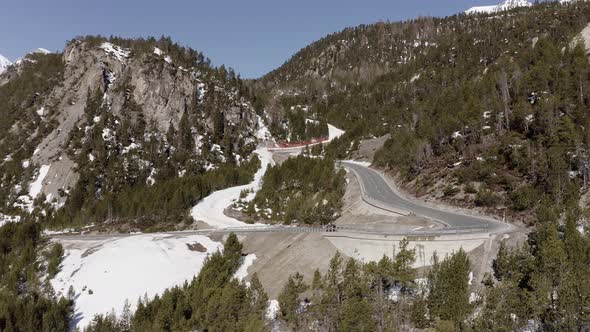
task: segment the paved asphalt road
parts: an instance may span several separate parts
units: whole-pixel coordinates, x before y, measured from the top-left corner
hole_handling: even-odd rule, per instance
[[[416,215],[426,217],[445,224],[452,228],[486,228],[490,232],[498,232],[507,230],[511,227],[506,223],[485,217],[473,216],[442,210],[420,204],[406,199],[397,194],[386,181],[380,173],[368,167],[355,163],[340,161],[343,166],[353,171],[355,175],[361,184],[363,199],[368,203],[387,210],[398,211],[400,210],[412,213]]]

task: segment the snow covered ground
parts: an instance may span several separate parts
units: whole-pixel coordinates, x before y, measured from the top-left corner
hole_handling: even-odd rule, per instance
[[[15,216],[7,215],[0,213],[0,227],[8,223],[19,222],[20,222],[21,217],[19,216]]]
[[[344,160],[344,162],[352,164],[355,164],[366,167],[368,167],[372,164],[369,162],[364,161],[350,160]]]
[[[34,201],[41,192],[43,185],[43,181],[47,175],[50,169],[50,165],[41,165],[40,169],[36,179],[29,184],[29,190],[28,195],[23,195],[18,197],[17,202],[14,203],[14,206],[20,208],[29,212],[29,213],[33,211],[34,207],[33,205]]]
[[[45,178],[50,168],[50,165],[42,165],[39,172],[37,179],[30,184],[29,189],[29,196],[33,199],[34,199],[38,196],[42,189],[42,182]]]
[[[497,5],[485,6],[479,6],[473,7],[465,11],[466,14],[489,13],[493,13],[510,10],[515,8],[522,7],[529,7],[533,5],[525,0],[507,0]],[[559,1],[562,3],[564,2]]]
[[[246,185],[238,186],[216,191],[199,202],[191,211],[192,217],[196,220],[202,220],[212,227],[216,228],[237,227],[247,226],[251,225],[225,215],[224,210],[236,201],[239,197],[242,190],[250,190],[257,191],[260,187],[262,178],[265,173],[268,166],[274,164],[272,157],[272,153],[266,148],[260,148],[254,151],[259,156],[261,163],[260,169],[255,173],[254,180],[250,183]]]
[[[112,44],[108,42],[103,42],[100,47],[104,50],[107,55],[111,55],[118,59],[121,63],[122,62],[130,56],[131,52],[130,50],[124,49],[116,45]]]
[[[249,254],[244,257],[243,256],[243,260],[242,264],[235,273],[234,277],[241,281],[245,279],[247,277],[248,273],[248,268],[253,264],[257,257],[255,254]]]
[[[346,132],[329,124],[328,125],[329,133],[329,137],[328,141],[324,142],[325,143],[331,142],[332,140],[341,136]]]
[[[66,296],[71,285],[76,293],[76,322],[78,327],[85,328],[95,314],[107,314],[113,310],[119,315],[122,311],[125,300],[129,300],[132,310],[136,307],[138,298],[146,294],[150,298],[173,286],[183,284],[185,280],[190,280],[199,273],[208,254],[222,250],[222,244],[201,235],[178,235],[148,234],[108,240],[94,241],[67,240],[63,243],[66,250],[66,256],[62,264],[62,269],[51,282],[57,293]],[[236,277],[240,279],[247,275],[247,268],[256,257],[251,255],[245,257],[243,266],[236,272]],[[199,243],[206,248],[206,252],[190,251],[187,245]]]

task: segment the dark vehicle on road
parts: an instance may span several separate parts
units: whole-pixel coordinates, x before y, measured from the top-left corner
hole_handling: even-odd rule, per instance
[[[331,223],[329,224],[328,224],[324,226],[324,230],[327,232],[336,232],[337,230],[337,228],[335,224]]]

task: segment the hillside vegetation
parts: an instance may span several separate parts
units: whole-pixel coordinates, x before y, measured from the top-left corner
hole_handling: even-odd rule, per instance
[[[244,205],[243,211],[254,220],[267,220],[275,222],[315,225],[320,224],[325,224],[336,219],[339,215],[345,190],[345,181],[344,170],[336,167],[332,159],[314,158],[301,155],[288,159],[280,165],[269,166],[262,180],[262,187],[250,202],[238,202],[239,205]]]
[[[258,131],[263,124],[250,102],[248,94],[239,75],[223,66],[216,67],[201,53],[174,43],[169,38],[125,39],[115,37],[87,36],[69,40],[63,54],[29,54],[22,62],[8,69],[7,82],[0,87],[0,113],[3,117],[0,153],[0,219],[5,215],[11,218],[31,213],[48,222],[51,227],[80,226],[91,223],[135,223],[138,228],[145,229],[159,223],[169,225],[185,220],[188,208],[213,190],[248,182],[259,163],[250,156],[260,138]]]
[[[263,91],[271,110],[275,99],[292,93],[309,105],[309,114],[340,126],[348,131],[331,149],[334,156],[342,159],[361,138],[391,134],[391,138],[375,156],[375,163],[396,173],[409,190],[420,195],[426,194],[466,207],[480,207],[496,214],[507,212],[515,217],[532,223],[530,211],[543,204],[576,205],[585,192],[588,179],[588,153],[589,65],[585,47],[576,37],[590,21],[590,3],[579,1],[568,4],[544,3],[528,8],[491,15],[457,15],[445,18],[426,18],[400,23],[381,23],[348,29],[325,38],[304,49],[283,66],[263,78],[258,84],[277,84],[273,90],[282,96]],[[364,63],[380,67],[380,72],[362,81]],[[292,72],[306,73],[306,69],[316,68],[317,63],[324,74],[300,78]],[[335,56],[329,54],[339,43],[349,45]],[[336,75],[342,66],[350,66],[348,78]],[[400,57],[399,61],[387,60],[389,56]]]

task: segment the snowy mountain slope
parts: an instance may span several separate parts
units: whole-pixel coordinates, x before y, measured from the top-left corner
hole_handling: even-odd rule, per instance
[[[9,160],[16,164],[27,165],[10,186],[5,183],[0,192],[6,192],[10,198],[0,204],[10,209],[32,212],[34,197],[21,190],[34,181],[39,167],[44,165],[49,168],[35,193],[54,209],[65,205],[69,191],[75,189],[83,170],[97,169],[100,177],[108,171],[98,169],[101,158],[119,167],[122,177],[112,178],[124,188],[129,180],[149,186],[178,177],[197,175],[232,160],[246,160],[259,139],[256,134],[261,120],[246,97],[240,93],[238,80],[232,72],[218,70],[199,60],[195,51],[189,54],[170,41],[117,40],[122,46],[109,42],[105,39],[88,37],[70,41],[62,54],[39,49],[29,54],[2,76],[4,81],[20,79],[23,86],[29,86],[28,77],[20,72],[47,71],[46,87],[36,95],[37,90],[23,92],[24,99],[34,94],[34,102],[23,103],[30,116],[12,117],[1,124],[8,128],[33,123],[54,123],[51,132],[41,133],[31,139],[22,134],[23,142],[0,148],[0,161]],[[25,143],[31,146],[26,154],[15,156],[15,151]],[[182,160],[168,166],[163,161],[183,153]],[[148,146],[153,147],[153,153],[142,155],[142,149]],[[11,109],[0,104],[0,113],[10,114]],[[160,55],[153,53],[156,45],[162,50]],[[32,176],[28,176],[23,170],[29,167]],[[97,147],[104,148],[104,153],[98,152]]]
[[[487,13],[493,13],[510,10],[515,8],[522,7],[529,7],[533,5],[525,0],[507,0],[502,3],[497,5],[483,6],[479,6],[473,7],[465,11],[466,14]]]
[[[0,74],[4,72],[12,63],[5,57],[0,54]]]

